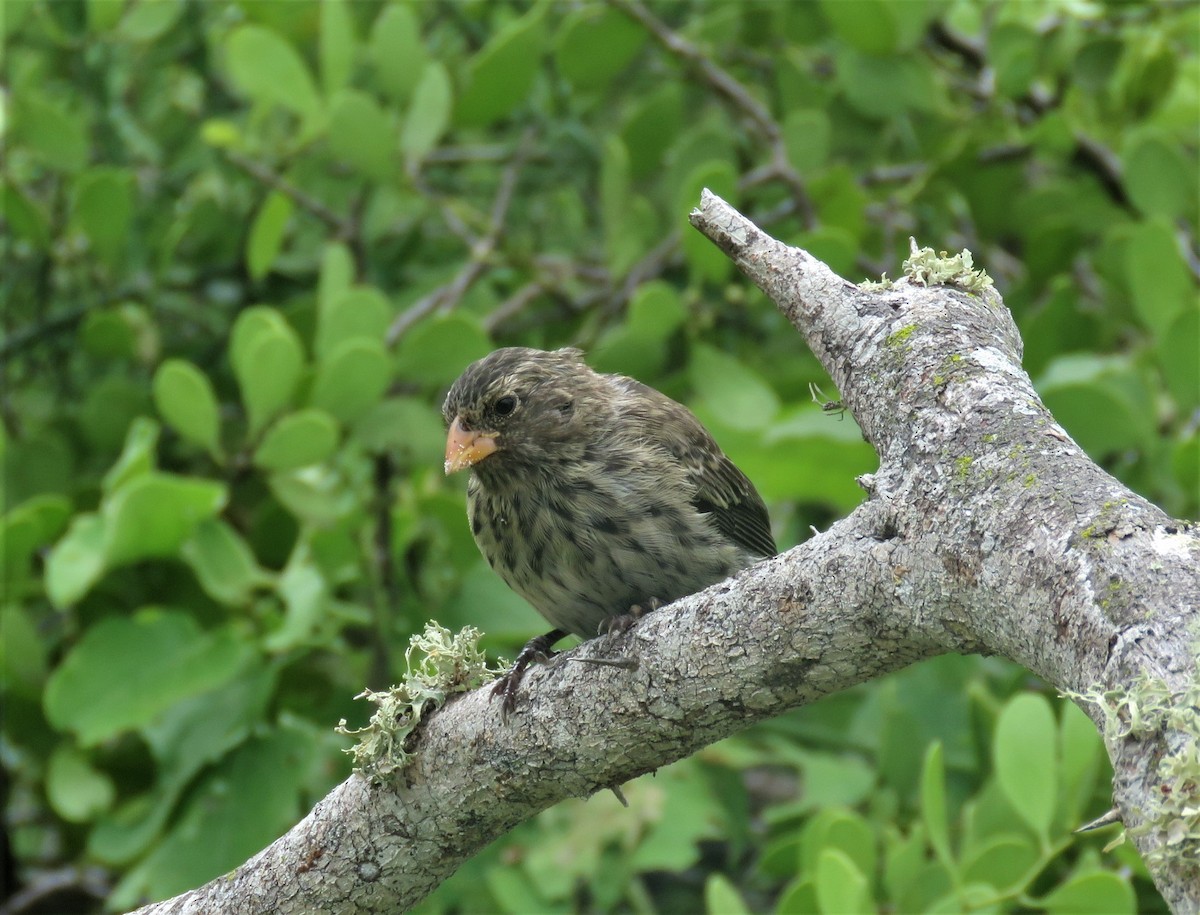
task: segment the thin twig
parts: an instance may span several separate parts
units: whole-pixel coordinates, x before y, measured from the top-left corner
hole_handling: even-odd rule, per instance
[[[718,65],[698,47],[671,29],[637,0],[608,0],[609,4],[642,25],[665,50],[692,68],[698,76],[750,121],[770,152],[769,168],[788,188],[796,203],[796,208],[805,227],[810,229],[816,226],[816,215],[804,181],[789,160],[782,130],[767,108],[761,103],[734,77]]]
[[[486,234],[471,245],[470,257],[451,282],[424,296],[398,316],[389,327],[386,336],[387,345],[391,347],[416,323],[435,311],[447,312],[453,309],[485,271],[504,230],[520,173],[527,159],[533,136],[531,129],[521,139],[510,161],[502,174],[490,212],[489,225]]]
[[[539,278],[531,281],[523,286],[489,313],[483,320],[484,329],[490,335],[495,333],[499,327],[524,310],[530,304],[549,290],[543,279]]]
[[[354,238],[356,231],[353,223],[339,216],[324,204],[274,171],[236,151],[226,150],[225,155],[231,163],[264,185],[278,191],[288,197],[297,205],[326,224],[340,240],[348,241]]]

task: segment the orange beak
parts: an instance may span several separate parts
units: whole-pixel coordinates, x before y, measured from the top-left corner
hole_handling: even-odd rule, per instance
[[[444,467],[446,475],[471,467],[497,450],[496,433],[483,433],[465,428],[460,417],[456,417],[451,426],[447,438]]]

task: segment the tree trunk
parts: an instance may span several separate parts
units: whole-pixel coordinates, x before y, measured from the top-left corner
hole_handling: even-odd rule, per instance
[[[579,656],[635,655],[637,671],[569,663],[530,671],[517,711],[506,727],[484,689],[459,697],[431,716],[419,730],[414,760],[395,780],[378,787],[355,775],[337,788],[291,831],[233,873],[142,912],[367,912],[413,906],[491,840],[563,798],[590,794],[668,764],[757,721],[946,651],[1008,657],[1078,700],[1102,731],[1114,767],[1114,803],[1172,910],[1200,910],[1200,687],[1197,682],[1200,592],[1200,538],[1192,524],[1172,520],[1096,466],[1052,419],[1020,366],[1021,344],[1013,319],[993,289],[921,284],[908,277],[878,291],[849,284],[808,254],[772,239],[707,190],[691,220],[779,305],[819,357],[882,463],[878,472],[861,480],[870,497],[848,517],[787,553],[646,617],[628,633],[594,640],[578,649]]]

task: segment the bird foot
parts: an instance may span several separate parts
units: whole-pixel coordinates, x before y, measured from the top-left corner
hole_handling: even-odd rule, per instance
[[[605,635],[620,634],[626,632],[640,619],[649,613],[659,609],[663,604],[658,598],[652,597],[646,602],[646,606],[635,604],[631,606],[627,612],[610,617],[600,623],[597,631],[597,635]]]
[[[561,630],[553,630],[526,643],[508,672],[496,680],[491,691],[491,699],[502,695],[501,720],[507,724],[509,714],[515,709],[517,691],[527,669],[531,664],[545,662],[557,654],[551,647],[567,634]]]

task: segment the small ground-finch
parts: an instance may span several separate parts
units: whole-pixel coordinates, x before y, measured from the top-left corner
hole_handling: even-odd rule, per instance
[[[728,458],[696,417],[682,405],[632,378],[593,372],[576,349],[548,351],[516,347],[498,350],[468,367],[450,389],[443,410],[448,427],[445,472],[471,468],[466,510],[480,552],[506,582],[556,628],[529,643],[493,692],[504,695],[504,712],[511,710],[523,670],[569,632],[588,639],[614,620],[701,590],[776,550],[765,505],[751,482]]]

